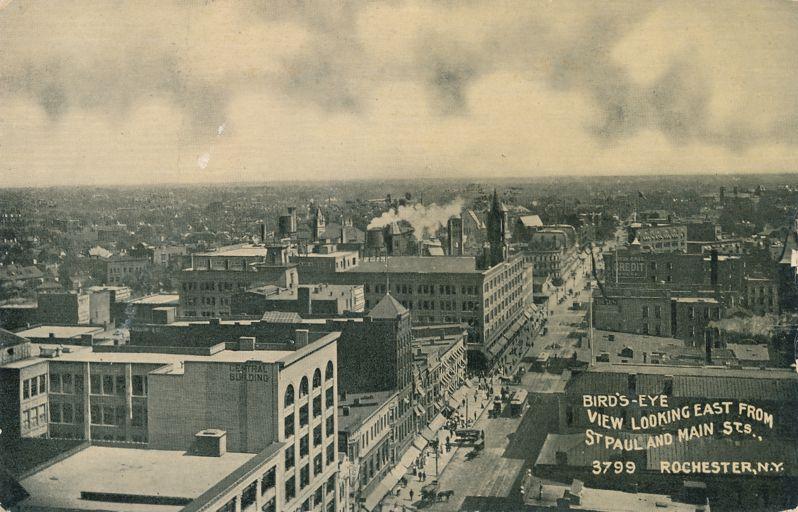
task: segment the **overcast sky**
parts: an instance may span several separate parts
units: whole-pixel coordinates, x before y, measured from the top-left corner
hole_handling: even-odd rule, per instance
[[[714,2],[498,1],[269,1],[40,1],[0,0],[0,167],[5,185],[110,184],[445,176],[532,176],[558,174],[635,174],[793,171],[798,165],[798,2],[721,1]]]

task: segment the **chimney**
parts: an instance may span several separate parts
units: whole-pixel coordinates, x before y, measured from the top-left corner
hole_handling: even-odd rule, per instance
[[[196,456],[221,457],[226,453],[226,431],[214,429],[208,429],[195,434],[195,440],[193,452]]]
[[[343,244],[349,243],[348,242],[346,231],[346,223],[344,219],[342,218],[341,228],[340,239],[340,243]]]
[[[312,313],[312,309],[311,288],[308,286],[298,287],[298,303],[299,311],[298,311],[300,315],[308,315]]]
[[[295,332],[296,348],[299,348],[307,346],[309,341],[309,330],[305,329],[296,329]]]
[[[264,222],[260,222],[258,226],[259,228],[259,234],[261,243],[265,243],[266,238],[266,227]]]
[[[243,336],[239,338],[238,347],[240,351],[251,351],[255,350],[255,345],[256,337],[245,337]]]
[[[718,252],[716,249],[712,249],[710,256],[710,275],[711,285],[715,288],[718,284]]]

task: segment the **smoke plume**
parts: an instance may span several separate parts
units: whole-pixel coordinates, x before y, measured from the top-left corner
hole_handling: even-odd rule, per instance
[[[751,338],[758,337],[768,338],[772,335],[774,328],[778,323],[778,318],[773,315],[766,315],[762,316],[738,317],[722,319],[724,320],[710,322],[708,327],[713,327],[725,332]]]
[[[424,234],[432,235],[447,224],[448,219],[453,216],[460,215],[464,206],[463,198],[457,198],[451,203],[441,206],[434,203],[428,206],[418,204],[407,206],[400,206],[396,209],[392,208],[372,220],[368,225],[368,229],[383,227],[397,221],[403,220],[409,222],[414,229],[416,238],[421,239]]]

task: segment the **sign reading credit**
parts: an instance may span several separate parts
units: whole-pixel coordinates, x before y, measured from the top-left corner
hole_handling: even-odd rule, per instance
[[[635,256],[618,256],[617,271],[619,280],[631,280],[633,281],[644,280],[646,276],[646,262],[644,258]]]

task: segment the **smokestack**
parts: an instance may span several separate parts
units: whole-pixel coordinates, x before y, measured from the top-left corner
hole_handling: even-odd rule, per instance
[[[462,218],[454,216],[449,219],[447,224],[448,232],[448,254],[451,256],[462,256],[463,252],[463,229]]]
[[[264,222],[260,222],[258,225],[259,229],[259,234],[261,243],[265,243],[266,237],[266,227]]]
[[[346,222],[344,218],[342,217],[341,225],[340,242],[341,244],[345,244],[349,242],[348,241],[346,231]]]
[[[312,313],[312,306],[311,291],[310,287],[300,287],[298,290],[298,301],[299,311],[300,315],[308,314],[308,315]]]
[[[718,259],[718,253],[717,249],[712,249],[710,256],[710,275],[711,285],[715,288],[718,284],[718,265],[719,267]]]

